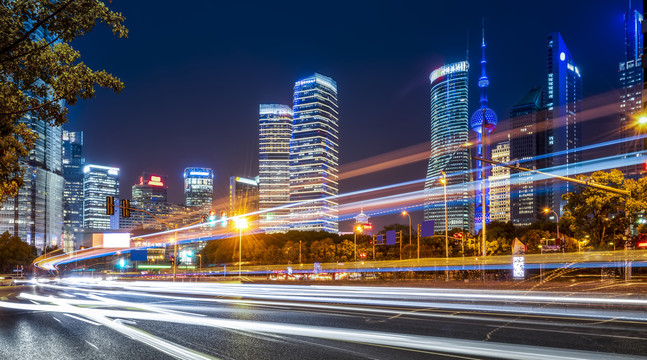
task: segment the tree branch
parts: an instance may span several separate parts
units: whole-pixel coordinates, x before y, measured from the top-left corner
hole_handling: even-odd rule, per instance
[[[46,44],[40,47],[36,48],[33,49],[25,53],[18,55],[13,56],[6,59],[1,59],[0,62],[1,63],[9,62],[14,60],[28,55],[34,52],[45,48],[46,47],[48,47],[58,40],[60,39],[60,35],[57,35],[53,40]]]
[[[52,100],[35,107],[24,110],[17,111],[9,113],[0,113],[0,116],[8,116],[20,114],[25,113],[32,111],[37,110],[46,106],[54,102],[59,101],[63,99],[63,97],[59,97],[57,98]]]
[[[40,21],[35,24],[34,25],[31,30],[27,31],[23,36],[4,48],[0,49],[0,54],[6,53],[15,47],[19,44],[24,41],[39,28],[59,13],[63,11],[63,10],[74,2],[74,0],[70,0],[64,4],[49,15]]]

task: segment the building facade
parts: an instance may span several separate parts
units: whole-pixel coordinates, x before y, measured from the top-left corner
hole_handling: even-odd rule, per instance
[[[582,126],[578,118],[582,110],[582,80],[580,72],[563,40],[560,33],[553,33],[548,35],[547,46],[547,85],[546,89],[547,125],[547,152],[553,155],[548,158],[548,165],[553,173],[564,176],[573,176],[578,174],[578,164],[581,160],[581,154],[578,149],[582,144]],[[560,215],[565,202],[562,198],[564,194],[574,191],[573,183],[558,181],[552,181],[552,190],[548,198],[548,207]]]
[[[620,89],[620,124],[621,138],[626,140],[620,143],[620,154],[625,154],[623,158],[627,164],[621,168],[625,176],[636,178],[645,174],[645,168],[643,162],[636,164],[635,157],[641,157],[635,152],[646,151],[645,140],[627,140],[633,137],[644,133],[645,125],[637,122],[638,115],[643,113],[642,99],[644,75],[641,60],[643,52],[643,36],[642,31],[643,15],[634,9],[629,9],[625,14],[625,32],[624,61],[620,63],[618,72]]]
[[[536,169],[542,169],[547,167],[547,159],[545,155],[548,154],[547,124],[547,111],[543,105],[543,89],[539,87],[530,90],[518,101],[513,105],[510,111],[511,136],[510,141],[510,159],[525,168]],[[548,193],[552,191],[552,183],[540,180],[536,174],[531,172],[517,172],[511,175],[511,218],[515,226],[527,226],[538,220],[543,208],[549,205],[548,199]]]
[[[83,152],[83,132],[69,132],[64,130],[62,134],[62,163],[64,182],[63,202],[64,220],[65,232],[79,232],[83,226],[83,168],[84,163]]]
[[[166,203],[167,199],[168,185],[167,186],[168,179],[168,175],[158,175],[145,172],[139,177],[138,183],[132,186],[132,200],[141,203]]]
[[[474,223],[474,207],[471,190],[468,184],[471,180],[471,163],[469,151],[465,146],[469,138],[468,80],[469,62],[464,61],[443,66],[435,70],[430,75],[431,89],[431,150],[425,184],[425,193],[424,220],[434,220],[436,229],[445,229],[443,188],[439,180],[444,171],[447,175],[447,197],[448,229],[458,228],[468,231],[473,231]]]
[[[185,205],[189,207],[211,208],[213,200],[213,170],[209,168],[190,167],[184,170],[184,183]]]
[[[230,207],[229,211],[232,216],[248,214],[245,216],[252,228],[256,228],[258,223],[259,197],[259,190],[258,177],[253,179],[240,177],[230,177]]]
[[[510,185],[510,168],[502,166],[494,165],[492,167],[491,174],[489,178],[490,188],[490,217],[491,221],[498,221],[507,222],[511,220]],[[497,162],[508,163],[510,160],[510,140],[501,142],[492,148],[492,160]]]
[[[334,197],[338,195],[339,127],[337,93],[337,84],[332,78],[315,73],[314,75],[307,77],[296,82],[294,88],[293,119],[292,135],[289,148],[290,158],[290,201],[292,206],[290,210],[291,228],[295,230],[338,232],[338,203]]]
[[[285,207],[290,203],[290,156],[289,147],[292,131],[293,112],[291,106],[275,104],[261,104],[259,111],[259,180],[258,184],[259,198],[259,228],[267,233],[278,232],[284,232],[289,230],[289,219],[290,209]]]
[[[119,168],[90,164],[84,166],[83,191],[83,228],[88,229],[98,229],[111,230],[119,228],[119,208],[115,207],[115,215],[106,215],[106,199],[109,195],[115,198],[115,205],[119,205]]]

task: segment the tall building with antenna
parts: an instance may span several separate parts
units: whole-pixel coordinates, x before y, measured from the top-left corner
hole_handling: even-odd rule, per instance
[[[487,107],[487,89],[489,85],[489,80],[486,73],[485,42],[484,27],[483,25],[481,48],[482,52],[481,65],[481,75],[479,78],[478,85],[480,89],[480,108],[472,115],[470,123],[472,130],[476,132],[478,141],[476,149],[477,156],[486,160],[490,158],[490,153],[489,134],[496,128],[497,122],[497,117],[494,111]],[[476,161],[476,170],[477,180],[475,195],[475,202],[474,225],[477,232],[486,224],[490,222],[490,211],[489,207],[490,203],[489,189],[490,165],[481,161]]]
[[[429,78],[431,85],[430,97],[431,119],[430,154],[425,184],[425,194],[424,217],[426,221],[433,220],[436,229],[445,230],[445,201],[441,179],[446,173],[447,207],[447,229],[457,228],[471,232],[473,228],[473,204],[468,184],[471,180],[469,150],[466,146],[469,136],[468,82],[469,66],[468,60],[444,65],[436,69],[431,73]]]

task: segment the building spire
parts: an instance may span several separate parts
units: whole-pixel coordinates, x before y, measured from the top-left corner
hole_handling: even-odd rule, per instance
[[[481,46],[482,50],[481,69],[481,75],[479,79],[479,86],[481,90],[481,99],[480,97],[481,108],[487,108],[487,88],[489,84],[488,78],[486,74],[486,67],[485,46],[486,48],[485,39],[485,21],[483,17],[482,30],[482,41]]]

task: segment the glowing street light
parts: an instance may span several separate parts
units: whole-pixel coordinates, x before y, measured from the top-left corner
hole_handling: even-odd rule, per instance
[[[242,233],[243,229],[247,229],[248,227],[248,223],[247,219],[242,217],[238,217],[233,219],[235,228],[239,229],[239,260],[238,264],[239,279],[243,280],[242,279],[241,262],[242,264]]]
[[[409,220],[409,245],[413,244],[412,243],[411,236],[411,218],[410,214],[406,211],[402,211],[402,215],[404,216],[408,216]]]
[[[637,119],[637,123],[640,125],[644,125],[647,124],[647,115],[643,115],[641,116]]]
[[[363,231],[363,226],[361,225],[357,225],[354,229],[354,261],[357,261],[357,246],[356,241],[357,233],[360,233],[360,235]]]
[[[556,217],[557,234],[557,238],[560,239],[559,228],[559,217],[557,213],[551,209],[547,208],[545,208],[544,207],[543,212],[547,214],[549,213],[553,213]],[[564,246],[565,249],[565,244],[563,244]]]

